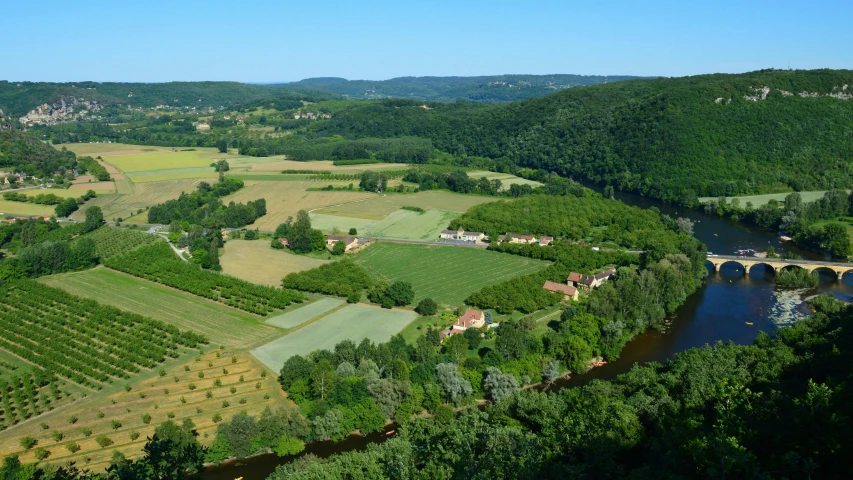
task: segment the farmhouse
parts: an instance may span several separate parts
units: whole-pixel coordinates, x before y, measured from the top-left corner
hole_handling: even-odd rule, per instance
[[[562,293],[564,296],[563,300],[567,300],[570,298],[574,300],[578,300],[578,291],[575,287],[550,281],[546,281],[543,286],[543,289],[556,293]]]
[[[210,125],[206,123],[201,123],[197,125],[196,124],[196,129],[200,131],[203,131],[210,130]]]
[[[287,238],[283,237],[282,237],[278,239],[279,243],[284,247],[290,248],[289,247],[289,242]]]
[[[452,335],[459,334],[470,328],[480,328],[485,326],[485,316],[484,312],[474,309],[468,308],[450,327],[440,332],[440,338],[443,340]]]
[[[539,245],[542,246],[549,246],[551,245],[553,241],[553,237],[547,236],[541,236],[539,240]]]
[[[440,237],[443,240],[459,240],[477,243],[481,243],[487,238],[484,232],[474,232],[466,231],[460,227],[457,231],[449,230],[442,230]]]
[[[498,237],[498,242],[502,243],[505,242],[517,244],[530,244],[537,243],[537,239],[533,236],[513,233],[507,233]]]
[[[329,235],[326,239],[326,244],[328,249],[331,250],[333,249],[335,244],[339,241],[343,242],[345,246],[345,251],[350,251],[355,248],[359,247],[359,242],[358,238],[351,236],[347,236]]]
[[[567,278],[567,284],[580,288],[585,288],[589,290],[599,287],[614,276],[616,271],[614,267],[595,275],[583,275],[576,272],[571,272]]]

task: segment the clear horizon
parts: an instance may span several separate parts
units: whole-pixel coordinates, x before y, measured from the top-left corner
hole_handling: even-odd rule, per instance
[[[765,5],[728,1],[702,6],[669,1],[642,3],[615,1],[605,5],[547,1],[517,2],[435,2],[419,5],[367,0],[356,5],[336,0],[321,5],[285,1],[271,5],[253,0],[240,3],[154,0],[143,5],[87,0],[72,5],[49,0],[40,3],[18,2],[4,7],[3,30],[9,40],[0,69],[0,78],[11,81],[102,82],[233,81],[248,83],[283,83],[318,77],[340,77],[352,80],[385,80],[398,77],[574,74],[585,75],[684,76],[712,73],[739,73],[767,68],[853,69],[853,56],[848,49],[853,36],[848,20],[853,12],[853,2],[827,0],[803,9],[802,3],[783,1]]]

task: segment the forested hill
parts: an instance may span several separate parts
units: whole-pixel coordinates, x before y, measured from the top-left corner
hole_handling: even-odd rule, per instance
[[[341,134],[351,138],[368,137],[421,136],[430,138],[438,149],[453,153],[489,157],[525,167],[540,168],[580,179],[669,200],[690,200],[696,197],[770,192],[790,188],[801,190],[851,186],[853,178],[853,70],[780,71],[770,70],[739,74],[718,74],[679,78],[631,80],[579,89],[567,89],[546,97],[499,105],[460,102],[445,104],[392,100],[356,105],[312,126],[320,134]]]
[[[16,82],[0,81],[0,109],[15,118],[20,117],[39,105],[56,103],[65,98],[73,97],[80,99],[99,102],[106,105],[119,104],[141,107],[152,107],[160,105],[202,107],[232,106],[266,98],[282,95],[282,90],[277,91],[266,86],[244,84],[236,82],[180,82],[158,83],[108,83],[86,82],[57,83],[43,82]]]
[[[63,148],[61,151],[53,148],[38,139],[35,135],[15,129],[2,129],[0,133],[0,170],[8,173],[24,172],[29,175],[35,175],[40,177],[51,176],[56,172],[74,169],[76,158],[74,153]]]
[[[296,82],[272,85],[277,87],[322,89],[356,99],[372,99],[401,98],[432,101],[450,101],[463,100],[498,103],[540,97],[568,88],[616,82],[639,77],[619,75],[615,76],[558,74],[551,75],[507,75],[464,77],[400,77],[382,81],[354,80],[332,77],[306,79]]]

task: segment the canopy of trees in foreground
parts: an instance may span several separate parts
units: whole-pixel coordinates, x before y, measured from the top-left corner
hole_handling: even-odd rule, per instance
[[[853,464],[853,446],[848,439],[853,417],[853,333],[853,309],[826,297],[813,302],[819,313],[779,332],[775,339],[761,332],[752,346],[719,344],[684,351],[668,363],[639,366],[611,381],[595,380],[582,387],[545,392],[535,389],[520,390],[508,380],[489,372],[489,390],[501,393],[485,409],[467,408],[457,417],[447,408],[429,417],[398,416],[402,424],[394,438],[363,451],[343,453],[324,459],[309,455],[277,468],[270,480],[296,479],[505,478],[509,479],[568,478],[810,478],[847,479]],[[169,421],[159,427],[145,447],[144,457],[132,463],[117,456],[110,472],[104,475],[65,469],[59,474],[8,457],[0,468],[2,478],[99,479],[140,478],[118,474],[138,467],[150,478],[180,478],[185,469],[196,479],[205,456],[221,451],[241,456],[277,436],[283,452],[298,452],[300,445],[287,437],[308,431],[297,413],[267,411],[258,419],[241,414],[220,427],[212,448],[205,450],[198,442],[191,423],[179,426]],[[469,389],[454,368],[438,366],[435,375],[440,392],[464,392]],[[373,365],[358,368],[338,365],[356,382],[375,377]],[[332,409],[311,423],[315,434],[342,417]],[[355,353],[335,352],[334,358],[376,356],[356,348]],[[415,385],[424,371],[416,366],[408,372]],[[316,380],[333,378],[326,367],[316,372]],[[294,377],[282,375],[283,384]]]

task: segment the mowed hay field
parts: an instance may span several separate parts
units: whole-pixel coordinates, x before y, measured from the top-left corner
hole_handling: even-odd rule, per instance
[[[768,203],[772,199],[783,202],[785,198],[793,192],[780,193],[731,197],[726,197],[726,201],[730,203],[733,199],[737,198],[742,208],[746,206],[746,202],[752,202],[753,206],[757,208]],[[823,197],[826,191],[803,191],[799,193],[803,202],[813,202]],[[712,200],[716,201],[719,197],[700,197],[699,202],[706,203]]]
[[[273,371],[279,371],[287,359],[294,355],[305,355],[317,349],[331,349],[342,340],[348,339],[358,343],[366,337],[375,342],[383,342],[388,340],[416,318],[416,314],[410,311],[381,309],[377,307],[358,305],[350,305],[323,314],[318,320],[311,320],[282,337],[252,351],[253,355]]]
[[[471,195],[466,195],[443,191],[428,191],[411,194],[389,194],[381,196],[375,196],[368,201],[331,206],[316,210],[314,213],[328,215],[380,220],[404,206],[414,206],[428,210],[435,209],[463,213],[473,206],[498,200],[500,198]]]
[[[0,197],[0,215],[50,215],[54,214],[54,206],[42,205],[24,202],[16,202],[4,200]],[[42,190],[26,190],[21,192],[30,195],[35,195],[31,192],[42,192]]]
[[[105,219],[109,221],[116,217],[128,218],[138,210],[161,203],[168,200],[177,198],[183,192],[191,193],[202,180],[198,179],[188,179],[184,180],[170,180],[157,182],[134,184],[126,180],[132,189],[132,193],[125,194],[109,195],[100,196],[88,201],[70,217],[76,220],[85,220],[85,210],[93,206],[98,206],[102,209]],[[143,220],[139,223],[147,223],[147,214]]]
[[[220,261],[224,273],[253,283],[277,287],[281,286],[281,279],[289,273],[311,269],[328,262],[326,261],[271,248],[269,241],[265,240],[228,240],[220,254]]]
[[[261,198],[266,199],[267,214],[256,221],[250,228],[258,228],[262,230],[273,230],[280,224],[286,222],[288,216],[296,217],[296,213],[301,209],[310,210],[330,205],[369,199],[377,194],[354,191],[307,191],[308,188],[314,188],[323,186],[328,182],[296,181],[280,182],[246,181],[244,188],[222,199],[223,203],[227,204],[232,201],[244,203]]]
[[[386,238],[415,240],[434,241],[438,239],[440,231],[446,228],[450,221],[460,215],[458,212],[434,209],[421,213],[402,209],[393,212],[381,220],[373,220],[361,218],[319,214],[311,213],[312,227],[328,232],[336,228],[340,231],[346,232],[351,228],[356,228],[359,234],[364,236]]]
[[[209,167],[211,163],[217,159],[223,158],[227,159],[244,158],[238,155],[221,153],[215,148],[209,148],[199,147],[191,149],[180,147],[175,152],[169,147],[161,147],[121,144],[66,144],[55,146],[59,148],[64,146],[78,155],[100,156],[108,163],[114,166],[123,173],[141,172],[154,170],[175,169],[194,167]]]
[[[89,270],[43,277],[39,281],[81,297],[90,298],[105,304],[172,324],[180,328],[203,334],[213,342],[237,349],[252,348],[279,336],[283,330],[264,323],[261,317],[153,282],[102,267]]]
[[[274,374],[268,371],[249,354],[226,349],[214,350],[212,345],[209,352],[164,366],[165,374],[160,377],[158,369],[144,373],[126,383],[131,387],[130,391],[120,388],[90,396],[5,430],[0,437],[0,457],[18,453],[22,462],[35,462],[34,449],[25,452],[20,446],[20,438],[29,435],[38,440],[38,446],[51,452],[45,463],[63,464],[73,460],[78,467],[100,472],[108,466],[111,457],[116,450],[131,458],[141,456],[142,448],[157,426],[171,418],[178,423],[187,418],[194,422],[202,443],[209,445],[215,436],[216,426],[212,416],[219,414],[224,422],[243,410],[257,416],[267,405],[273,408],[287,401],[276,381]],[[95,440],[102,434],[111,440],[112,444],[102,449]],[[82,448],[73,455],[66,446],[73,442]],[[51,437],[58,430],[65,437],[56,443]],[[149,424],[143,421],[143,413],[151,416]],[[135,440],[131,440],[131,432],[139,433]],[[44,430],[38,426],[43,423],[50,427]],[[92,432],[88,437],[84,433],[85,428]],[[113,429],[113,420],[121,424]],[[73,416],[78,419],[73,423],[68,420]]]
[[[441,305],[453,308],[462,304],[468,295],[486,286],[496,284],[512,278],[541,270],[549,266],[549,262],[489,251],[480,248],[447,246],[410,245],[379,242],[353,257],[354,261],[377,277],[388,282],[405,281],[412,283],[416,296],[415,303],[426,297],[430,297]]]
[[[529,185],[532,187],[541,186],[542,183],[522,178],[511,174],[494,172],[481,170],[482,171],[474,171],[468,172],[468,176],[473,179],[479,179],[484,177],[490,180],[500,180],[502,184],[501,190],[509,190],[510,186],[515,184],[520,185]]]

